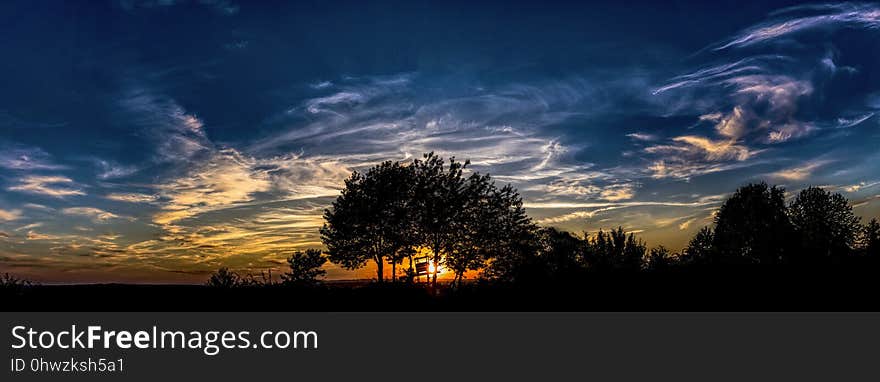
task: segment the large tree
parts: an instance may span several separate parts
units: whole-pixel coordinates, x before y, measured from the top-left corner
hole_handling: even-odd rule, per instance
[[[381,283],[384,278],[384,263],[392,258],[392,265],[396,265],[398,253],[411,245],[413,236],[411,218],[412,211],[411,200],[412,168],[396,162],[387,161],[370,169],[364,174],[356,172],[345,181],[345,186],[340,195],[324,213],[325,224],[320,231],[322,240],[326,246],[329,260],[347,269],[355,269],[363,267],[367,262],[372,261],[376,264],[377,280]]]
[[[839,194],[830,192],[818,187],[810,187],[801,191],[789,206],[789,214],[791,222],[796,232],[799,249],[799,261],[809,263],[832,261],[838,261],[850,253],[856,244],[861,228],[859,217],[854,215],[847,199]]]
[[[471,201],[467,189],[476,187],[469,182],[482,181],[480,177],[466,177],[464,171],[470,162],[460,162],[451,157],[448,162],[433,153],[428,153],[421,159],[414,160],[410,166],[414,175],[414,183],[412,184],[413,206],[410,217],[413,221],[418,241],[431,251],[431,260],[437,270],[443,265],[444,255],[451,254],[462,239],[462,227],[468,211],[468,205]],[[431,275],[431,285],[436,287],[437,271]],[[462,264],[456,264],[460,268]]]
[[[741,187],[728,199],[721,206],[715,219],[716,226],[713,241],[713,246],[718,255],[712,257],[713,262],[740,264],[756,264],[771,265],[786,262],[791,253],[792,228],[787,213],[784,198],[784,190],[775,186],[771,187],[762,182]]]
[[[537,257],[541,248],[540,234],[537,227],[527,215],[523,206],[521,197],[512,186],[507,185],[499,189],[493,187],[487,196],[487,211],[483,216],[476,232],[480,236],[482,257],[488,264],[482,276],[492,279],[501,279],[509,281],[517,281],[525,276],[523,271],[541,261]]]
[[[704,264],[710,262],[714,253],[713,247],[714,235],[712,229],[708,227],[702,227],[697,233],[689,242],[687,246],[683,251],[681,261],[685,264]]]

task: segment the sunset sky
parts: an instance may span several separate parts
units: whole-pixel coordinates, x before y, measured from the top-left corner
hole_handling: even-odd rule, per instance
[[[880,216],[880,7],[877,3],[811,4],[744,2],[597,3],[408,1],[394,2],[238,2],[231,0],[82,1],[78,2],[0,2],[0,270],[44,282],[202,282],[221,265],[244,272],[281,268],[291,250],[320,246],[321,212],[337,196],[344,177],[381,161],[410,159],[429,151],[471,161],[476,171],[491,173],[498,183],[512,183],[523,195],[528,212],[538,223],[580,232],[620,226],[637,233],[651,246],[662,244],[678,251],[700,227],[711,224],[712,214],[730,192],[747,182],[764,180],[794,193],[809,185],[824,186],[849,198],[860,217]],[[328,265],[329,278],[371,277],[373,266],[354,274]]]

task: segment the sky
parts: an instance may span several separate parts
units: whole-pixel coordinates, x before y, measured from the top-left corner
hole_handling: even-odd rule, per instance
[[[221,265],[246,274],[281,269],[292,250],[320,247],[321,212],[333,201],[348,174],[387,160],[409,160],[430,151],[472,161],[472,168],[520,190],[528,213],[540,224],[581,233],[622,226],[654,245],[680,250],[700,227],[711,225],[714,211],[736,187],[759,180],[785,187],[790,196],[811,184],[844,194],[864,220],[880,213],[880,3],[707,2],[459,2],[455,1],[345,2],[239,2],[231,0],[124,0],[83,2],[21,1],[0,3],[0,199],[0,270],[46,283],[119,282],[156,283],[201,283]],[[328,265],[329,279],[371,277],[372,267],[353,273]]]

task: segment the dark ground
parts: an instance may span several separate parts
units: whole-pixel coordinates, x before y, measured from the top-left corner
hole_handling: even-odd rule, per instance
[[[763,272],[751,271],[716,273],[711,272],[687,273],[683,272],[585,275],[567,283],[533,283],[529,285],[489,285],[470,283],[454,290],[445,285],[433,295],[424,285],[335,283],[315,288],[298,288],[273,286],[221,289],[192,285],[141,285],[113,284],[34,286],[1,294],[2,310],[12,311],[400,311],[880,311],[880,280],[876,271],[849,270],[845,272]]]

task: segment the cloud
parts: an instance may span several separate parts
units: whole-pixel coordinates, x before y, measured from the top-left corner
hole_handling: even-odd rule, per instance
[[[20,179],[17,185],[9,187],[8,190],[44,195],[59,198],[63,198],[69,196],[86,195],[73,180],[64,176],[43,176],[31,175]]]
[[[590,218],[594,217],[597,213],[626,208],[647,207],[658,208],[689,208],[711,206],[720,204],[720,200],[715,197],[707,197],[688,202],[662,201],[638,201],[614,202],[524,202],[524,208],[537,210],[550,209],[587,209],[589,210],[576,211],[536,220],[540,224],[549,225],[561,223],[572,220]],[[665,220],[659,219],[654,221],[654,224],[661,227],[672,224],[683,219],[686,219],[692,216],[686,216]]]
[[[694,218],[691,218],[683,222],[678,225],[678,229],[682,231],[687,230],[692,224],[694,222],[698,219]]]
[[[853,27],[875,29],[880,28],[880,8],[875,4],[841,3],[837,4],[827,4],[792,7],[775,12],[776,19],[765,22],[745,30],[714,49],[721,50],[732,48],[741,48],[768,42],[797,33],[820,28],[829,28],[834,29],[846,27]],[[799,11],[806,11],[819,12],[819,14],[798,17],[794,15]]]
[[[673,138],[673,141],[682,144],[674,149],[681,153],[690,154],[704,155],[706,160],[712,161],[725,160],[732,160],[743,161],[749,159],[754,153],[744,146],[739,145],[731,141],[718,141],[703,137],[697,136],[682,136]],[[656,149],[656,146],[650,149]]]
[[[138,167],[121,165],[113,162],[99,159],[95,161],[96,164],[99,169],[98,178],[103,180],[119,178],[125,177],[133,174],[138,171]]]
[[[0,209],[0,222],[12,221],[21,218],[23,212],[19,209],[15,209],[11,210]]]
[[[596,214],[618,208],[619,207],[608,207],[604,208],[601,208],[589,211],[577,211],[558,216],[540,219],[535,222],[542,225],[551,225],[565,222],[573,220],[584,219],[588,219],[593,218]]]
[[[725,116],[721,113],[715,113],[708,115],[703,115],[698,118],[701,120],[717,120],[716,131],[721,135],[734,140],[741,138],[747,133],[748,127],[748,120],[750,117],[746,116],[746,111],[740,106],[736,106],[731,113]]]
[[[771,177],[788,181],[800,181],[807,180],[812,174],[814,170],[831,162],[830,161],[822,160],[815,161],[812,161],[800,166],[780,170],[770,174]]]
[[[672,138],[671,143],[654,145],[645,148],[644,152],[659,157],[650,164],[646,169],[652,177],[657,179],[670,177],[683,179],[701,175],[743,167],[748,164],[737,162],[746,162],[760,151],[753,150],[730,139],[716,140],[700,136],[689,135]]]
[[[143,130],[156,144],[156,161],[163,163],[180,163],[193,158],[197,155],[211,152],[215,148],[203,131],[204,122],[195,115],[188,112],[173,99],[153,92],[149,89],[144,87],[132,87],[121,98],[119,102],[126,114],[125,122]],[[132,173],[137,169],[109,164],[104,173],[112,177],[123,176]]]
[[[333,82],[329,81],[321,81],[308,85],[313,89],[317,89],[317,90],[330,88],[334,85]]]
[[[658,139],[656,135],[644,133],[640,133],[636,132],[638,133],[631,133],[626,135],[626,136],[638,141],[652,141]]]
[[[137,193],[112,193],[105,196],[106,199],[117,201],[133,203],[151,203],[157,201],[158,196],[154,195],[143,194]]]
[[[8,146],[0,148],[0,167],[15,170],[57,170],[67,168],[53,162],[50,155],[41,149],[35,148],[29,148],[14,146],[11,147]]]
[[[41,222],[37,222],[29,224],[16,228],[15,231],[19,231],[32,230],[32,229],[41,227],[45,224]]]
[[[32,231],[28,231],[26,237],[27,240],[57,240],[62,238],[59,236],[48,234],[42,234],[38,232]]]
[[[22,206],[25,208],[44,211],[52,212],[54,209],[50,207],[41,204],[31,203],[26,203]]]
[[[90,207],[71,207],[69,208],[65,208],[60,211],[64,214],[74,216],[82,216],[90,218],[96,222],[105,222],[112,219],[126,218],[98,208]]]
[[[254,193],[269,191],[271,184],[267,170],[256,168],[256,162],[232,149],[226,149],[216,153],[207,161],[183,176],[166,183],[157,186],[161,196],[169,201],[162,206],[162,211],[154,216],[154,222],[165,225],[205,212],[229,207],[235,204],[252,200]]]
[[[638,185],[633,183],[607,183],[611,178],[608,174],[600,173],[588,173],[582,174],[573,173],[569,174],[560,174],[555,176],[553,180],[546,184],[537,184],[526,187],[525,190],[530,191],[538,191],[545,196],[559,196],[572,197],[578,199],[594,199],[612,201],[618,201],[632,199],[635,195],[635,190]]]
[[[852,193],[860,191],[864,189],[870,188],[880,184],[880,181],[874,181],[870,182],[860,182],[856,184],[845,186],[842,188],[847,192]]]

